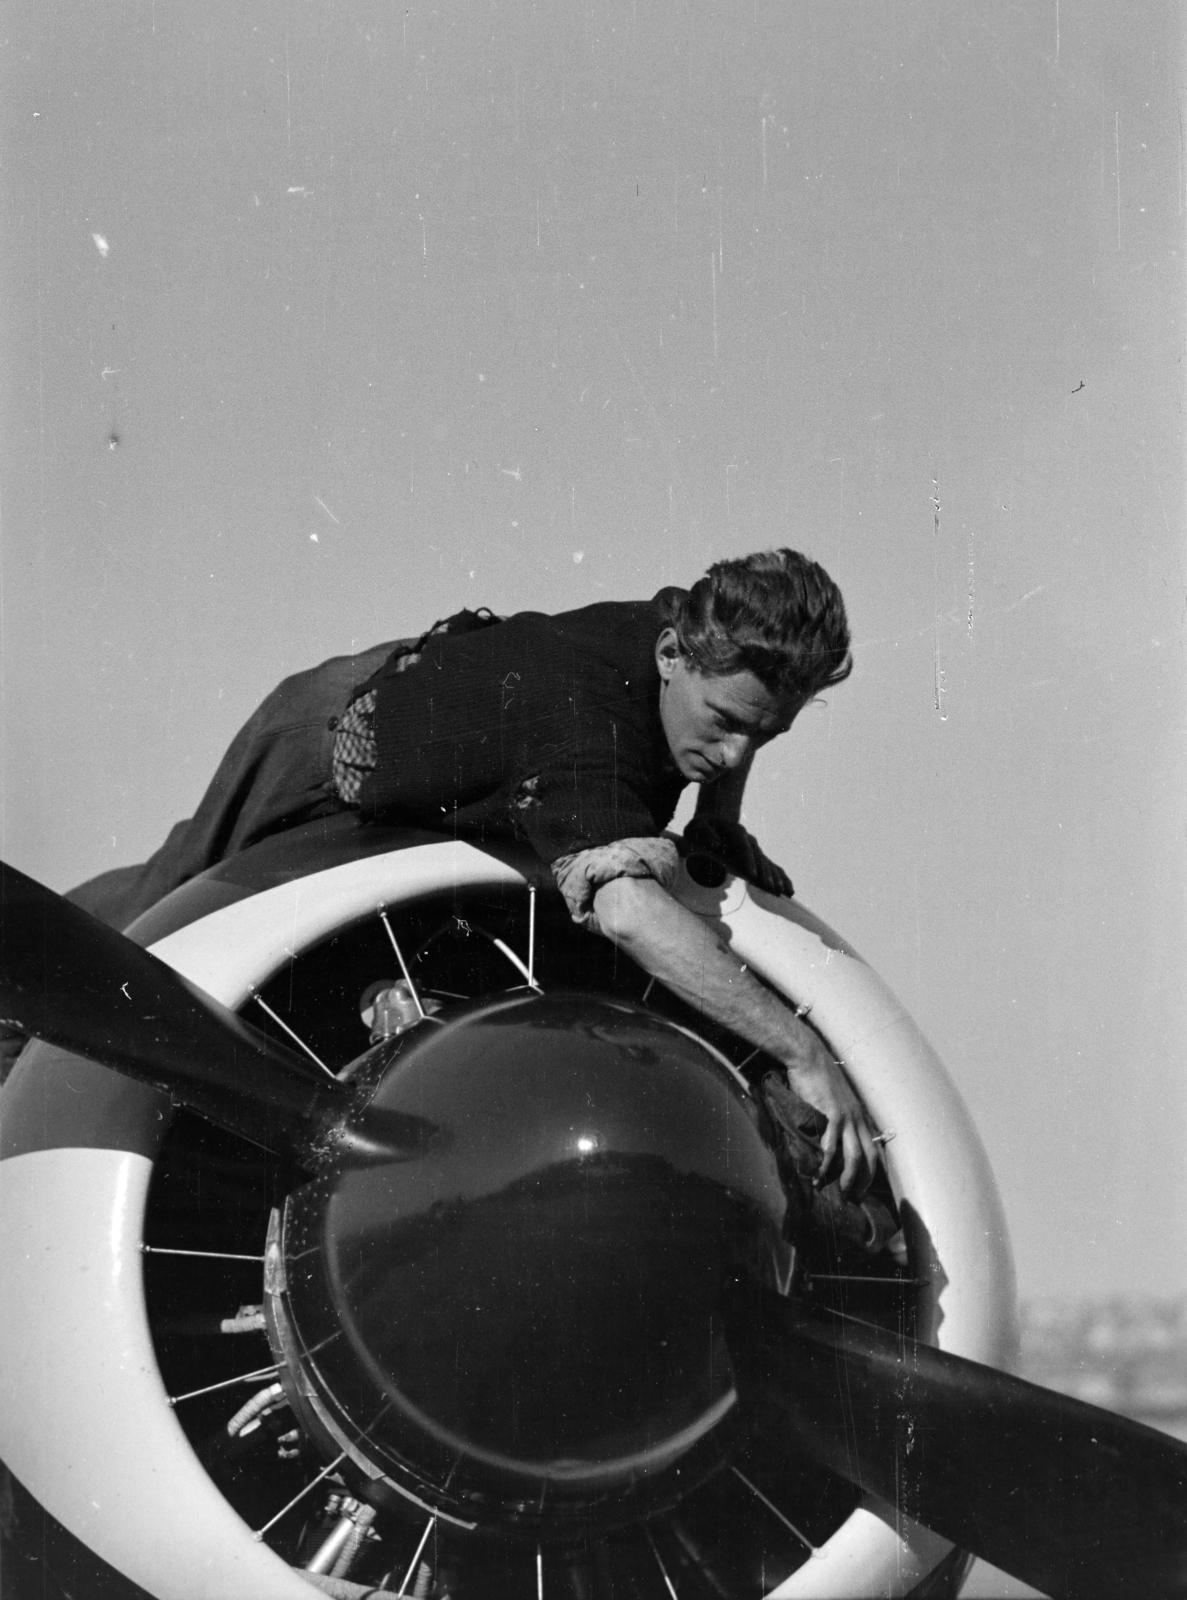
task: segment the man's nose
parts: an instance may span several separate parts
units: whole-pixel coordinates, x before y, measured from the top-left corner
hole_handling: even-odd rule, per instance
[[[738,733],[724,735],[721,742],[721,764],[729,770],[735,770],[745,761],[750,751],[751,740],[749,735]]]

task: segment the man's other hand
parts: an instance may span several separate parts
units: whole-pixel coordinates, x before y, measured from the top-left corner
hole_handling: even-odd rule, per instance
[[[685,828],[683,836],[686,843],[718,859],[730,872],[772,895],[790,897],[795,893],[788,873],[764,854],[755,838],[738,822],[726,818],[703,814],[694,817]]]

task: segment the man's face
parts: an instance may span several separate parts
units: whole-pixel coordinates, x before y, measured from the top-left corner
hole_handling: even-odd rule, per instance
[[[802,699],[774,694],[747,670],[721,675],[704,674],[689,666],[679,650],[675,629],[667,628],[660,634],[655,650],[661,681],[660,718],[672,757],[680,773],[691,782],[704,783],[747,764],[755,750],[789,728],[804,703]]]

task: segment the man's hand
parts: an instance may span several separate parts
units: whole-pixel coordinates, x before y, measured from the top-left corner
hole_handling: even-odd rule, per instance
[[[786,1069],[793,1090],[825,1118],[821,1180],[827,1183],[839,1173],[842,1186],[863,1194],[877,1166],[877,1152],[866,1116],[840,1065],[817,1034],[797,1017],[791,1008],[752,974],[727,947],[721,933],[682,906],[654,878],[618,877],[598,887],[593,900],[596,930],[616,944],[680,998],[768,1053]]]
[[[789,897],[794,893],[793,885],[787,873],[764,854],[755,838],[739,822],[710,814],[699,814],[692,819],[684,830],[683,838],[687,843],[719,860],[731,872],[770,894]]]
[[[821,1139],[821,1167],[815,1183],[820,1187],[839,1177],[841,1190],[859,1199],[867,1190],[877,1167],[877,1147],[862,1107],[841,1066],[813,1030],[792,1018],[796,1033],[792,1044],[797,1058],[787,1065],[788,1081],[793,1091],[825,1119],[826,1127]]]

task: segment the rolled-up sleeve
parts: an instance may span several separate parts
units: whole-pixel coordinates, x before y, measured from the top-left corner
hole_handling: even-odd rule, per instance
[[[620,839],[608,844],[593,847],[557,858],[552,864],[553,874],[574,922],[583,927],[593,924],[593,899],[598,889],[617,878],[652,878],[669,891],[674,884],[679,863],[676,841],[666,836]]]

